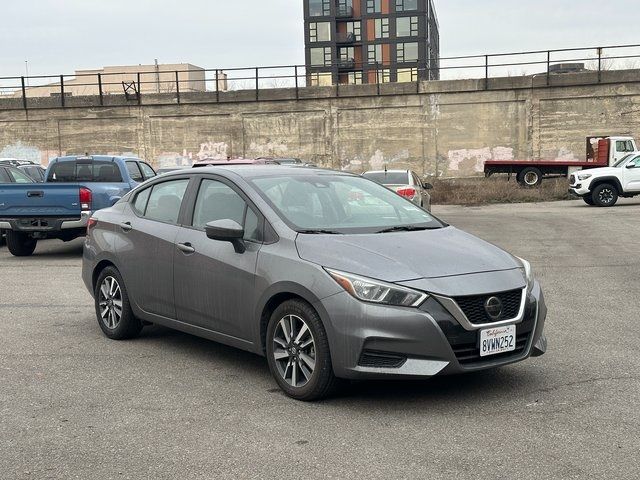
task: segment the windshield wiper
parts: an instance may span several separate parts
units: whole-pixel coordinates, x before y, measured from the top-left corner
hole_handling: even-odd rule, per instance
[[[302,230],[298,231],[298,233],[303,234],[321,234],[338,235],[342,235],[343,233],[337,231],[324,229],[308,229],[306,230]]]
[[[375,233],[386,233],[406,231],[413,231],[432,230],[442,228],[440,227],[436,227],[416,226],[407,225],[403,226],[396,226],[381,230]]]

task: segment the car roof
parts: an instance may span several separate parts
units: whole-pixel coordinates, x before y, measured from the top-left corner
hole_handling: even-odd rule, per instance
[[[83,160],[104,161],[129,160],[137,160],[141,161],[141,159],[133,156],[93,155],[74,155],[72,156],[67,156],[57,157],[52,159],[50,163],[56,162],[60,162],[75,161],[79,159]]]
[[[190,170],[190,173],[198,174],[207,173],[216,174],[226,176],[236,176],[247,179],[262,177],[298,176],[321,175],[354,176],[358,176],[350,172],[314,167],[306,167],[290,165],[274,165],[252,164],[225,164],[216,166],[202,167],[195,170]],[[163,175],[164,178],[176,175],[184,175],[186,170],[178,170],[180,171],[169,172]]]

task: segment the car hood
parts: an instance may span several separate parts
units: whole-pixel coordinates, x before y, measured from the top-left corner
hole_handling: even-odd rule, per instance
[[[435,279],[455,276],[520,269],[521,265],[513,256],[501,249],[472,235],[450,226],[441,229],[409,232],[399,232],[380,234],[346,235],[297,235],[296,244],[301,258],[322,266],[390,282],[404,282],[420,279]]]
[[[621,169],[612,167],[602,167],[598,168],[590,169],[574,173],[576,175],[583,174],[587,173],[593,176],[598,175],[615,175],[619,173]]]

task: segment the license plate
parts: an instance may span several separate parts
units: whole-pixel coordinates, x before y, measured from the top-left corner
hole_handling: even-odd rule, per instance
[[[483,357],[507,352],[514,351],[516,347],[516,325],[509,325],[507,326],[499,327],[481,330],[480,335],[480,356]]]

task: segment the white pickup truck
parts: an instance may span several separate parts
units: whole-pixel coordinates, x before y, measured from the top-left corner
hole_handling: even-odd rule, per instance
[[[589,169],[573,173],[570,177],[570,192],[580,196],[588,205],[604,207],[610,207],[615,205],[619,197],[632,197],[640,194],[640,151],[634,151],[626,155],[609,167]]]

